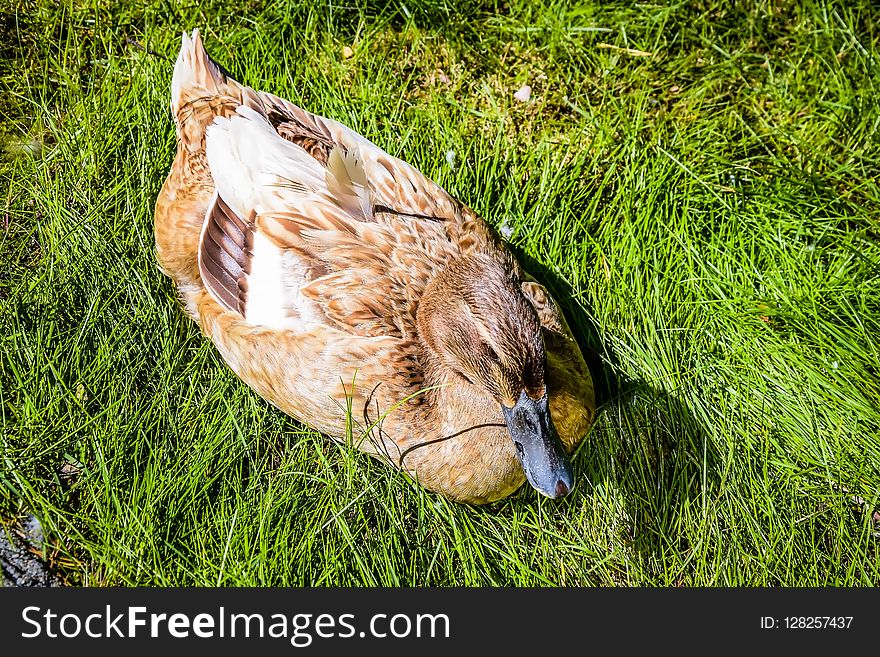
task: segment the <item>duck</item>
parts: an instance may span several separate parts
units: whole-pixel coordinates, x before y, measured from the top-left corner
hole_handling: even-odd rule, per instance
[[[541,494],[554,499],[567,495],[575,485],[570,456],[589,431],[596,414],[593,383],[583,355],[558,305],[546,288],[526,273],[495,230],[472,210],[411,165],[391,155],[340,122],[310,112],[281,97],[240,84],[207,54],[199,30],[184,34],[171,81],[170,107],[176,134],[176,154],[156,201],[153,224],[158,268],[173,280],[186,314],[194,320],[234,373],[260,396],[286,414],[338,442],[382,460],[423,487],[456,502],[479,505],[506,498],[527,481]]]

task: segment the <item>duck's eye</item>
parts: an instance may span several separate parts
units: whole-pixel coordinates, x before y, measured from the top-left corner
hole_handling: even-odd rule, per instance
[[[497,353],[492,346],[485,342],[484,348],[486,355],[492,362],[500,366],[501,362],[499,357]]]

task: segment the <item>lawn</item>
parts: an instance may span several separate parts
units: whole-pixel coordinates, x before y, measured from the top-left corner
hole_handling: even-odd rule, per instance
[[[695,0],[677,3],[425,2],[153,3],[26,0],[0,15],[0,225],[0,526],[12,532],[32,513],[43,525],[46,558],[54,572],[70,585],[875,585],[880,581],[880,13],[868,2]],[[486,508],[452,504],[371,458],[349,451],[275,410],[239,381],[183,312],[154,258],[152,207],[175,150],[168,88],[182,30],[200,26],[210,53],[238,79],[346,123],[385,149],[419,167],[502,231],[529,270],[555,292],[590,359],[600,405],[598,419],[575,456],[576,491],[556,503],[527,488]],[[528,102],[513,97],[525,84],[532,88]]]

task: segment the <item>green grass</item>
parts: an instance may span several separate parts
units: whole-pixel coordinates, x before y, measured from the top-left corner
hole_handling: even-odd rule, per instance
[[[0,525],[34,512],[46,528],[49,560],[72,585],[872,585],[880,582],[880,540],[873,516],[880,503],[880,14],[867,2],[696,1],[668,4],[597,2],[580,6],[512,0],[502,3],[330,3],[161,3],[135,10],[127,3],[38,0],[0,16],[2,178],[0,224]],[[181,30],[201,27],[210,52],[240,80],[347,123],[387,150],[415,164],[504,231],[527,264],[558,295],[589,353],[601,403],[598,421],[575,457],[576,491],[562,502],[548,501],[529,488],[483,509],[451,504],[368,457],[346,450],[284,416],[239,382],[179,308],[171,283],[158,272],[153,253],[152,208],[175,147],[167,90]],[[512,98],[526,82],[533,90],[530,104]]]

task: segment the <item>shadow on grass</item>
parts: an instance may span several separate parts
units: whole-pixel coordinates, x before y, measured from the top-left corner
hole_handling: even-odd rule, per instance
[[[689,548],[678,527],[690,524],[686,516],[705,508],[720,484],[721,456],[710,437],[710,432],[681,399],[644,381],[623,376],[613,351],[606,348],[598,331],[574,297],[570,286],[560,277],[537,260],[513,248],[522,266],[548,289],[561,307],[588,366],[594,383],[597,411],[601,416],[574,456],[574,466],[589,483],[575,489],[575,494],[588,495],[591,488],[611,485],[624,500],[626,515],[630,521],[626,542],[653,561],[672,551],[681,554]]]

